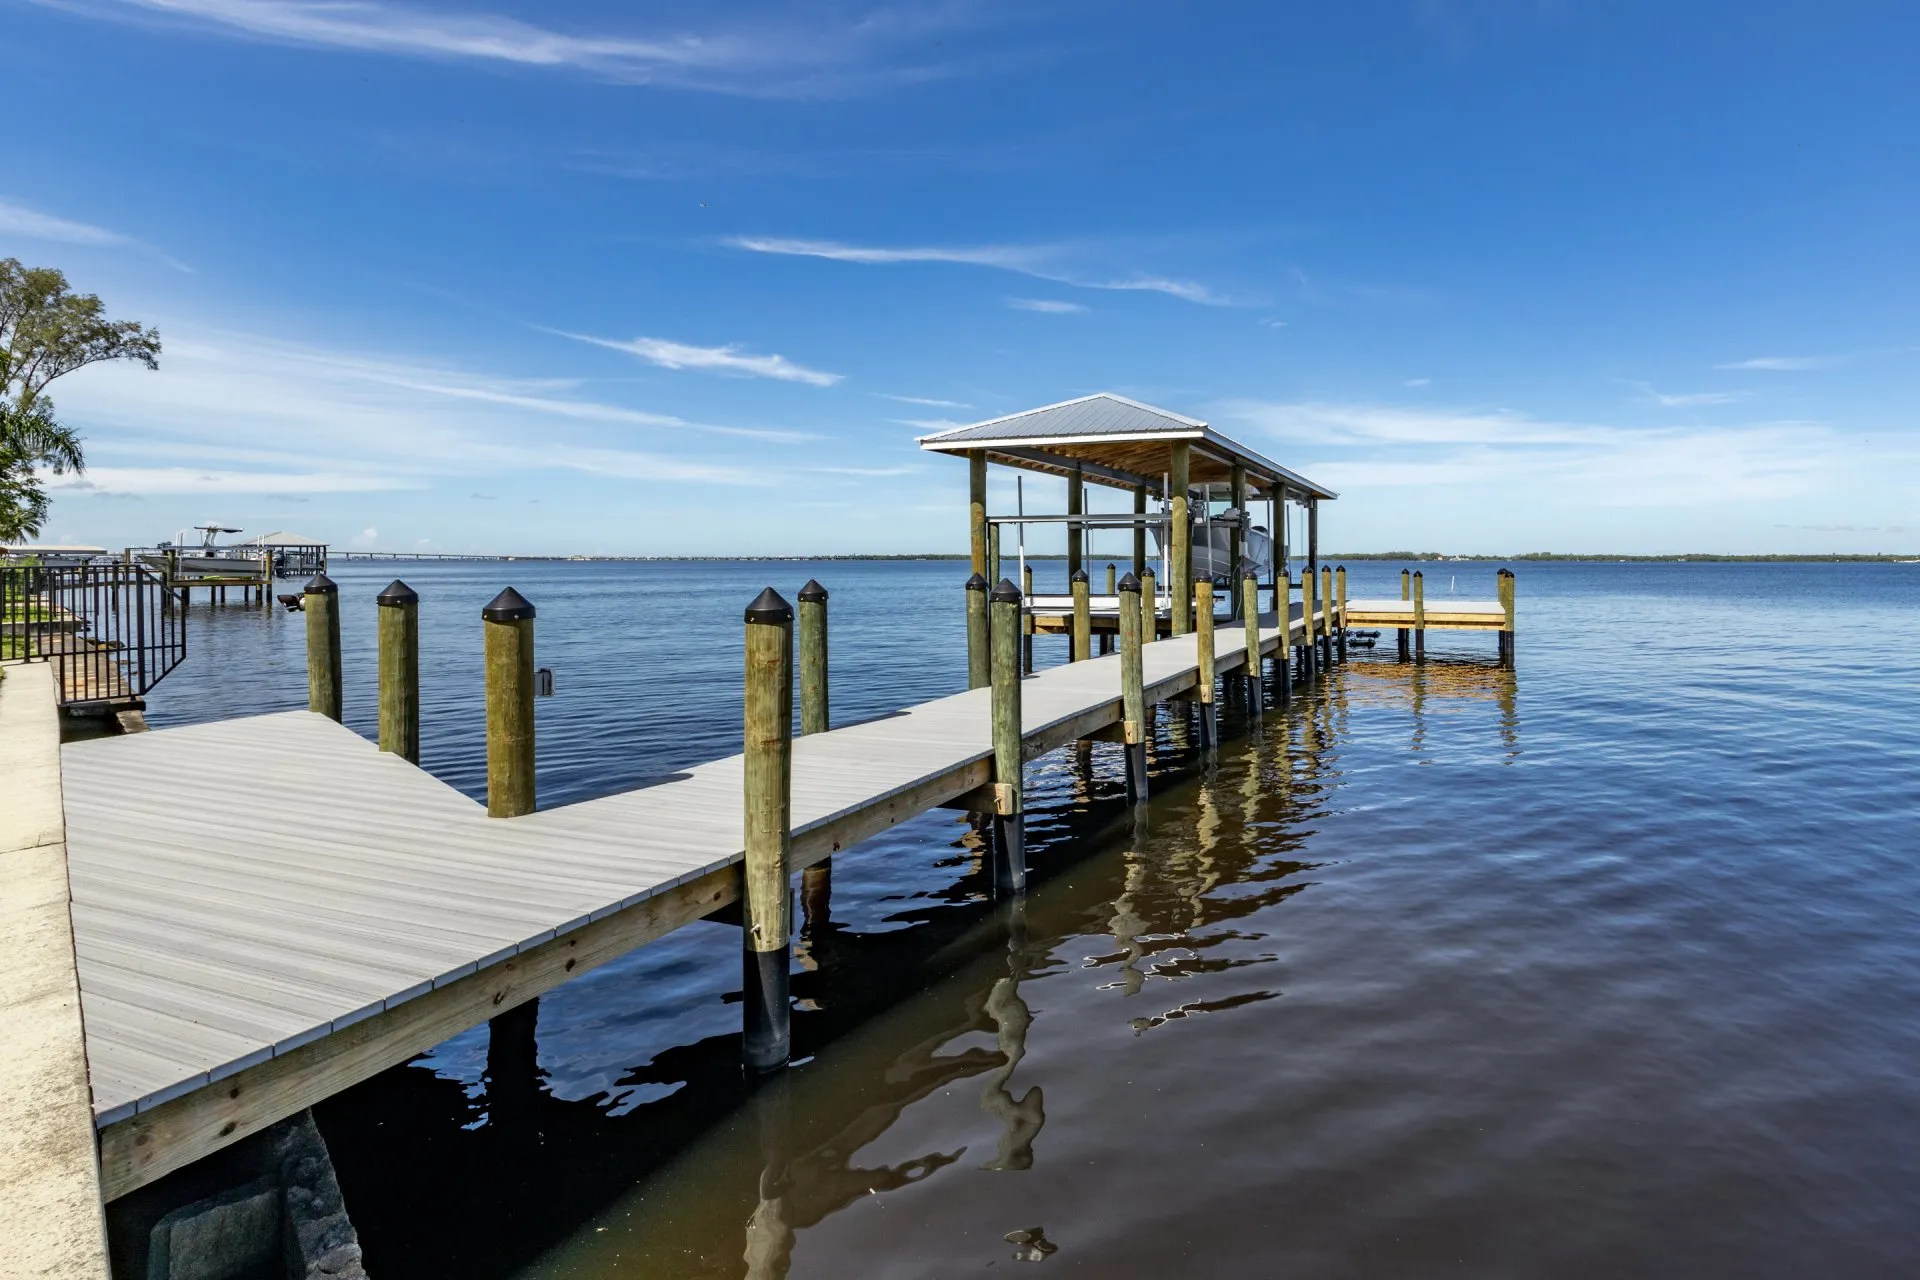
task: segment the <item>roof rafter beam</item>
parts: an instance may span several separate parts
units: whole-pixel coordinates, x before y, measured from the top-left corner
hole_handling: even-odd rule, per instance
[[[997,448],[988,443],[986,447],[989,454],[1033,464],[1048,470],[1059,470],[1070,474],[1077,469],[1085,478],[1128,489],[1144,485],[1155,497],[1165,497],[1160,479],[1084,461],[1036,448]]]

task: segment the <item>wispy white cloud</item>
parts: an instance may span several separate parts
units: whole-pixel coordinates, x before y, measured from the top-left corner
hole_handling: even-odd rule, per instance
[[[127,246],[137,243],[130,237],[105,228],[44,213],[8,199],[0,198],[0,234],[9,234],[37,240],[96,246]]]
[[[1431,385],[1432,379],[1428,377],[1418,377],[1405,380],[1404,385],[1410,388],[1422,388]]]
[[[972,424],[945,419],[893,419],[896,424],[908,427],[922,434],[932,434]]]
[[[1283,440],[1299,470],[1337,489],[1357,491],[1389,487],[1457,488],[1461,493],[1527,495],[1530,501],[1597,507],[1669,507],[1690,509],[1742,501],[1842,493],[1877,473],[1902,473],[1920,459],[1920,453],[1897,436],[1887,444],[1869,444],[1818,421],[1767,421],[1734,426],[1647,428],[1547,419],[1504,409],[1419,409],[1363,403],[1234,401],[1221,406],[1221,415]]]
[[[615,340],[555,330],[558,334],[586,343],[631,354],[657,366],[673,370],[701,370],[795,382],[824,387],[842,381],[843,375],[807,368],[777,354],[758,355],[744,352],[736,345],[705,347],[649,337],[639,337],[629,340]]]
[[[1751,392],[1744,390],[1688,393],[1662,393],[1643,381],[1630,384],[1639,389],[1645,402],[1662,407],[1703,407],[1736,403],[1751,397]]]
[[[1010,297],[1006,301],[1006,305],[1013,309],[1046,314],[1076,314],[1088,312],[1088,308],[1082,304],[1059,300]]]
[[[703,32],[571,32],[493,13],[450,11],[370,0],[37,0],[47,5],[110,20],[181,26],[235,38],[375,55],[498,64],[577,73],[617,83],[647,84],[765,96],[814,96],[839,94],[872,86],[916,82],[968,69],[969,59],[947,54],[940,38],[980,18],[966,5],[943,5],[874,10],[849,16],[740,21]]]
[[[863,246],[831,241],[775,237],[735,236],[725,242],[733,247],[763,254],[809,257],[863,264],[944,263],[987,267],[1019,273],[1054,283],[1101,290],[1157,292],[1202,305],[1232,305],[1229,300],[1197,282],[1149,274],[1111,274],[1074,268],[1071,260],[1086,251],[1073,245]]]
[[[1793,371],[1812,371],[1832,368],[1846,363],[1851,357],[1843,355],[1828,356],[1765,356],[1714,365],[1717,370],[1745,370],[1782,372]]]
[[[347,471],[247,471],[176,466],[146,467],[94,466],[82,474],[46,475],[42,478],[49,490],[72,493],[92,492],[121,495],[198,494],[294,494],[386,491],[425,487],[423,478]]]
[[[46,213],[0,196],[0,238],[14,236],[34,240],[88,246],[135,249],[159,258],[164,264],[178,270],[191,272],[191,268],[137,238],[99,226]]]
[[[312,346],[167,322],[170,342],[161,372],[115,366],[93,368],[62,385],[62,416],[86,433],[93,463],[83,478],[99,491],[302,493],[425,487],[446,478],[562,470],[655,483],[678,481],[764,484],[765,469],[743,465],[751,458],[764,462],[764,446],[808,437],[793,431],[712,424],[577,395],[574,381],[562,378],[503,378],[445,365]]]
[[[874,395],[901,403],[927,407],[952,408],[964,409],[973,407],[970,404],[943,399],[896,395],[888,393],[873,392]]]

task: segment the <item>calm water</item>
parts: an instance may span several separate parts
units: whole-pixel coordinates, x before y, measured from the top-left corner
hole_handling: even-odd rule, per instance
[[[539,1004],[536,1070],[481,1028],[338,1098],[320,1113],[375,1275],[953,1277],[1026,1262],[1088,1276],[1906,1276],[1920,1266],[1920,566],[1521,566],[1518,671],[1493,668],[1491,637],[1440,637],[1424,668],[1398,665],[1389,640],[1248,733],[1237,713],[1215,762],[1198,757],[1179,719],[1162,714],[1151,818],[1134,824],[1106,746],[1083,771],[1070,750],[1033,766],[1035,888],[1019,908],[988,902],[977,837],[958,814],[929,814],[837,860],[831,921],[817,922],[797,957],[796,1065],[781,1088],[744,1099],[737,1080],[738,932],[702,923],[573,982]],[[403,566],[422,596],[427,768],[474,793],[482,780],[479,606],[509,580],[539,605],[539,661],[557,669],[558,696],[539,704],[542,803],[580,799],[738,748],[740,609],[768,581],[790,594],[811,574],[833,590],[834,713],[847,720],[960,687],[959,578],[954,564]],[[155,726],[305,703],[300,618],[195,608],[189,663],[154,698]],[[373,729],[372,598],[394,566],[342,566],[351,725]],[[1493,565],[1428,566],[1431,591],[1491,596]],[[1361,565],[1354,593],[1398,595],[1398,565]]]

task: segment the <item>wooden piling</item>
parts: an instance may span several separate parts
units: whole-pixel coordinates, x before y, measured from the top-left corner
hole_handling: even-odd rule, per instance
[[[1311,678],[1317,667],[1315,575],[1310,566],[1303,569],[1302,582],[1302,596],[1304,631],[1301,653],[1302,675]]]
[[[397,578],[376,597],[378,624],[378,749],[392,753],[417,765],[420,759],[420,705],[418,651],[418,594]]]
[[[1246,661],[1244,670],[1249,718],[1260,718],[1263,708],[1263,660],[1261,650],[1261,638],[1258,577],[1254,567],[1244,566],[1240,592]]]
[[[1515,591],[1516,583],[1513,571],[1502,568],[1498,575],[1499,599],[1504,608],[1505,621],[1500,634],[1500,658],[1505,665],[1513,666],[1515,658],[1515,626],[1516,606]]]
[[[1090,583],[1086,572],[1083,568],[1075,571],[1071,576],[1071,586],[1073,609],[1070,660],[1076,662],[1088,660],[1091,656]]]
[[[1192,630],[1191,522],[1189,506],[1190,448],[1187,441],[1175,440],[1170,447],[1171,528],[1170,532],[1169,577],[1172,635],[1184,635]]]
[[[746,608],[743,786],[744,815],[743,902],[743,1059],[750,1075],[782,1069],[790,1058],[790,1007],[789,996],[791,917],[789,874],[791,835],[790,801],[794,611],[770,586]]]
[[[968,667],[968,689],[984,687],[990,683],[990,647],[988,605],[988,581],[980,573],[974,573],[965,584]],[[1030,646],[1030,639],[1025,642]]]
[[[989,582],[997,581],[1002,574],[1001,539],[1001,526],[990,524],[988,528],[988,568],[985,576]]]
[[[800,733],[806,735],[829,732],[830,724],[828,590],[811,578],[797,595],[797,640],[800,700]],[[802,871],[801,899],[809,929],[824,924],[829,917],[832,863],[829,858]]]
[[[1291,603],[1292,587],[1289,563],[1283,559],[1279,562],[1282,567],[1276,588],[1276,607],[1279,629],[1279,645],[1276,653],[1278,682],[1277,689],[1279,699],[1284,704],[1290,700],[1293,677],[1293,647],[1291,635]]]
[[[1021,672],[1013,654],[1021,611],[1022,595],[1011,582],[1003,578],[990,594],[992,648],[991,715],[993,754],[995,877],[997,890],[1014,893],[1024,892],[1026,885],[1023,813],[1023,729],[1021,705]]]
[[[1334,601],[1332,567],[1322,566],[1320,573],[1320,600],[1323,616],[1320,632],[1325,664],[1330,668],[1334,658]]]
[[[1344,663],[1347,659],[1347,570],[1343,565],[1335,570],[1335,583],[1336,605],[1335,610],[1337,647],[1339,659]]]
[[[1141,639],[1143,644],[1154,643],[1158,638],[1157,601],[1157,583],[1154,571],[1150,568],[1138,576],[1140,599]]]
[[[1425,626],[1423,573],[1419,570],[1412,573],[1412,592],[1414,619],[1414,637],[1415,655],[1417,659],[1424,659],[1424,634]]]
[[[1400,661],[1407,661],[1410,656],[1410,628],[1400,627],[1397,634],[1397,651]],[[1402,569],[1402,601],[1411,602],[1411,574],[1409,570]]]
[[[1195,584],[1196,690],[1200,707],[1200,733],[1202,750],[1217,747],[1217,709],[1215,705],[1216,680],[1215,659],[1215,617],[1214,586],[1210,577],[1202,576]]]
[[[534,606],[510,586],[482,609],[486,680],[488,811],[489,817],[513,817],[533,812],[536,806],[534,686]]]
[[[343,717],[343,696],[340,622],[337,585],[321,572],[306,584],[303,608],[306,615],[310,711],[341,721]]]
[[[1122,701],[1122,735],[1125,746],[1127,796],[1135,804],[1145,803],[1148,794],[1145,745],[1148,729],[1143,676],[1143,626],[1149,615],[1148,606],[1142,603],[1142,583],[1130,572],[1118,582]]]

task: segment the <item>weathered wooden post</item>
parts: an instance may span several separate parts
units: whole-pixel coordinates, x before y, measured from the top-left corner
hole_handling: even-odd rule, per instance
[[[1336,610],[1336,633],[1339,659],[1344,663],[1347,659],[1347,569],[1341,565],[1335,572]]]
[[[1021,671],[1014,657],[1023,597],[1010,581],[1003,578],[990,594],[993,663],[991,692],[996,890],[1023,893],[1026,886],[1023,813],[1023,729],[1021,705]]]
[[[1215,648],[1214,589],[1211,577],[1203,576],[1195,583],[1196,609],[1196,692],[1200,707],[1200,745],[1204,751],[1217,747],[1217,728]]]
[[[536,808],[534,686],[534,606],[509,586],[482,609],[486,676],[488,811],[489,817],[514,817],[532,812]]]
[[[1303,570],[1301,585],[1304,629],[1301,653],[1302,676],[1309,679],[1315,674],[1317,663],[1315,574],[1309,566]]]
[[[418,648],[418,594],[397,578],[376,597],[378,624],[378,676],[379,748],[418,765],[420,757],[420,714]]]
[[[811,578],[797,595],[797,637],[800,701],[800,734],[807,735],[825,733],[830,729],[829,635],[828,590]],[[824,860],[803,870],[801,880],[802,925],[810,938],[830,917],[832,861]],[[969,606],[974,593],[969,592]]]
[[[1293,678],[1293,649],[1291,633],[1291,596],[1292,588],[1289,564],[1282,560],[1283,569],[1276,587],[1276,607],[1279,629],[1279,644],[1276,653],[1279,698],[1283,706],[1290,701]]]
[[[1415,571],[1412,575],[1412,592],[1414,611],[1414,633],[1415,655],[1417,659],[1424,660],[1424,636],[1425,624],[1423,572]]]
[[[1410,628],[1400,627],[1397,636],[1397,651],[1399,660],[1406,661],[1410,659]],[[1402,602],[1411,602],[1411,574],[1409,570],[1402,569]]]
[[[262,608],[271,613],[273,603],[274,567],[272,549],[263,545],[262,568],[260,591],[260,601]]]
[[[1084,514],[1085,488],[1083,471],[1079,464],[1075,464],[1067,482],[1067,567],[1070,582],[1074,574],[1083,570],[1085,531],[1081,518]]]
[[[1034,642],[1035,630],[1033,617],[1023,608],[1021,612],[1022,654],[1022,672],[1030,675],[1035,670],[1034,657]],[[1030,564],[1022,567],[1022,590],[1024,599],[1031,599],[1033,592],[1033,570]]]
[[[965,583],[967,641],[968,645],[968,689],[984,687],[990,683],[990,646],[988,608],[988,581],[981,574],[975,573]]]
[[[1149,729],[1144,695],[1142,637],[1146,608],[1141,602],[1141,582],[1130,572],[1118,582],[1122,701],[1122,735],[1125,748],[1127,797],[1136,804],[1144,803],[1148,796],[1145,743]]]
[[[1147,546],[1148,532],[1145,521],[1148,493],[1145,485],[1135,485],[1133,489],[1133,511],[1136,518],[1133,527],[1132,572],[1138,578],[1147,572]]]
[[[1157,597],[1157,584],[1155,572],[1150,568],[1138,576],[1140,596],[1141,638],[1143,644],[1149,644],[1158,640]]]
[[[793,609],[769,586],[746,609],[743,787],[744,810],[743,907],[743,1054],[746,1070],[753,1075],[781,1069],[790,1058],[790,1003],[789,998],[791,911],[789,884],[793,652]]]
[[[1191,524],[1189,505],[1190,448],[1187,441],[1177,439],[1170,446],[1171,528],[1170,532],[1169,577],[1172,635],[1184,635],[1192,631]]]
[[[1070,660],[1076,662],[1088,660],[1091,656],[1090,584],[1085,568],[1075,569],[1070,578],[1073,604],[1072,632]]]
[[[985,576],[990,583],[998,580],[1001,575],[1001,526],[991,523],[988,528],[988,566]]]
[[[1330,670],[1334,657],[1334,646],[1333,637],[1335,624],[1333,578],[1331,567],[1322,566],[1320,581],[1320,600],[1323,616],[1321,634],[1324,651],[1325,664]]]
[[[1248,523],[1248,489],[1246,467],[1238,463],[1230,465],[1229,478],[1230,504],[1239,517],[1230,531],[1229,568],[1227,579],[1229,586],[1229,615],[1233,617],[1235,594],[1233,585],[1239,582],[1242,575],[1246,542],[1245,530]]]
[[[343,717],[343,695],[340,622],[337,585],[322,572],[306,583],[303,607],[306,615],[310,711],[341,721]]]
[[[1500,633],[1501,657],[1505,664],[1511,667],[1515,661],[1515,623],[1516,607],[1515,590],[1516,584],[1514,572],[1503,568],[1498,574],[1499,598],[1504,610],[1504,624]]]
[[[987,506],[987,457],[984,449],[969,449],[967,453],[969,468],[969,518],[971,571],[984,574],[987,570],[989,554]]]
[[[1250,718],[1259,718],[1263,711],[1263,665],[1259,603],[1259,583],[1256,569],[1248,564],[1243,570],[1240,595],[1242,606],[1246,660],[1245,670],[1248,713]]]

